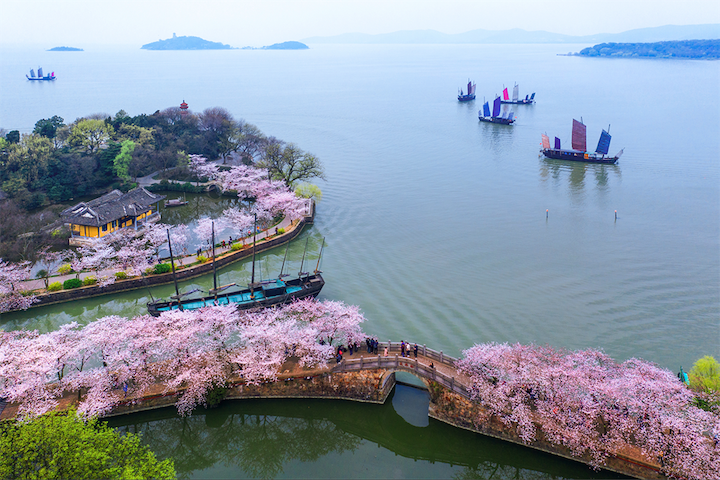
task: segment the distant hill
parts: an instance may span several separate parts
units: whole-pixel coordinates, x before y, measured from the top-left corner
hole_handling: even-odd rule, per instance
[[[84,51],[83,49],[79,48],[63,46],[58,46],[60,47],[55,47],[48,50],[46,51]]]
[[[582,36],[572,36],[543,31],[529,31],[518,29],[496,31],[480,29],[458,34],[447,34],[432,30],[399,31],[385,34],[348,33],[334,36],[305,38],[301,42],[328,44],[504,44],[527,43],[585,43],[620,42],[653,42],[677,40],[708,39],[720,39],[720,24],[705,24],[703,25],[670,25],[632,30],[615,34],[598,34]]]
[[[303,43],[295,41],[288,41],[286,42],[278,43],[268,46],[258,47],[260,48],[248,46],[242,48],[245,50],[290,50],[309,49],[309,47]]]
[[[172,38],[165,40],[160,40],[142,46],[141,49],[154,50],[208,50],[231,49],[234,47],[217,42],[211,42],[195,36],[183,36],[177,37],[174,33]]]
[[[706,59],[720,59],[720,40],[687,40],[683,41],[673,41],[649,43],[603,43],[582,50],[575,55],[593,57],[630,57],[663,58]]]
[[[310,48],[305,44],[300,42],[294,41],[285,41],[287,42],[278,43],[268,46],[261,47],[264,49],[271,50],[287,50],[306,49]]]

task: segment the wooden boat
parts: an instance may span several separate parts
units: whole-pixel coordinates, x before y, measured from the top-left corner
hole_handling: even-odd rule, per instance
[[[518,104],[522,105],[533,104],[534,102],[535,92],[530,96],[526,95],[525,99],[519,99],[519,88],[517,84],[515,84],[513,90],[513,95],[512,100],[510,99],[507,88],[503,88],[503,98],[501,102],[503,104]]]
[[[188,200],[187,202],[184,198],[178,198],[174,199],[166,200],[164,205],[166,208],[169,207],[175,207],[182,206],[188,204]]]
[[[183,300],[183,297],[196,293],[199,289],[179,294],[168,230],[168,241],[176,295],[170,297],[170,301],[154,300],[147,303],[148,313],[154,316],[159,316],[163,311],[180,310],[192,310],[217,305],[235,305],[239,310],[261,309],[289,303],[295,300],[310,297],[317,297],[325,283],[320,271],[319,266],[324,244],[324,238],[316,268],[312,274],[302,271],[307,247],[307,241],[298,277],[290,280],[284,280],[288,275],[282,273],[289,248],[288,244],[280,274],[276,279],[255,282],[255,236],[253,242],[253,258],[251,282],[247,288],[228,290],[234,283],[219,287],[217,285],[217,275],[215,265],[215,241],[213,224],[212,244],[214,288],[209,291],[209,295],[198,298],[190,298]]]
[[[479,112],[479,121],[504,125],[510,125],[515,122],[514,111],[504,111],[501,115],[501,100],[499,96],[494,99],[492,115],[491,114],[488,101],[483,104],[483,110]]]
[[[26,73],[26,77],[28,80],[39,81],[51,81],[56,79],[54,72],[45,76],[43,76],[43,72],[41,67],[39,68],[38,69],[38,74],[36,77],[33,69],[30,70],[30,75],[29,77]]]
[[[463,90],[461,88],[459,94],[457,98],[461,102],[465,102],[475,100],[476,96],[475,95],[476,85],[469,80],[467,86],[467,94],[463,94]]]
[[[615,164],[623,153],[623,149],[613,157],[607,156],[611,139],[610,133],[603,129],[595,152],[588,152],[586,145],[586,126],[580,121],[573,119],[572,138],[572,149],[569,150],[561,148],[561,142],[559,138],[555,136],[554,148],[551,148],[549,138],[546,134],[542,134],[542,144],[541,151],[547,158],[585,162],[592,163]]]

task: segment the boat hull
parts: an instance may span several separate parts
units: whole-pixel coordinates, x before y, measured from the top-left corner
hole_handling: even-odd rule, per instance
[[[514,123],[514,119],[510,119],[501,117],[489,117],[479,116],[479,120],[482,122],[505,125],[510,125]]]
[[[463,102],[465,102],[475,100],[476,97],[475,94],[470,94],[472,95],[458,95],[458,101]]]
[[[283,285],[282,292],[276,292],[266,295],[262,287],[255,288],[252,296],[249,288],[241,290],[219,294],[215,296],[209,296],[196,299],[182,300],[182,309],[177,301],[156,301],[147,303],[148,313],[154,316],[159,316],[163,311],[178,310],[193,310],[215,305],[236,305],[239,310],[263,309],[289,303],[295,300],[311,297],[317,297],[325,283],[320,273],[283,282],[278,280],[263,283],[260,285],[271,285],[270,292],[277,291],[280,281]]]
[[[533,104],[535,100],[524,100],[512,101],[508,100],[508,101],[503,100],[502,99],[501,104],[507,104],[522,105],[526,105]]]
[[[57,78],[55,76],[37,77],[30,77],[26,75],[26,77],[28,80],[35,81],[53,81]]]
[[[553,159],[575,161],[589,163],[614,164],[616,163],[619,157],[600,156],[594,153],[571,150],[553,149],[541,149],[542,152],[545,157]]]
[[[166,208],[171,207],[176,207],[183,206],[188,204],[188,201],[177,202],[167,201],[166,201],[164,205]]]

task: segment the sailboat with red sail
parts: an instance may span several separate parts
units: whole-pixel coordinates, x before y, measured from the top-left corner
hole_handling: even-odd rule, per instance
[[[526,95],[525,99],[519,99],[519,87],[516,83],[513,88],[513,95],[511,101],[507,88],[503,88],[503,95],[502,104],[513,104],[528,105],[534,103],[535,93],[533,92],[531,96]]]
[[[554,148],[550,148],[550,142],[549,137],[545,134],[541,134],[542,142],[541,152],[548,158],[564,160],[578,161],[592,163],[615,164],[623,153],[623,149],[614,156],[608,156],[609,147],[611,139],[609,132],[610,126],[607,131],[603,129],[595,152],[591,152],[587,151],[586,138],[586,126],[580,121],[573,119],[572,138],[571,142],[572,150],[562,149],[560,139],[555,136],[554,143]]]
[[[506,125],[510,125],[515,122],[514,111],[507,111],[507,106],[501,114],[501,100],[499,96],[494,99],[492,114],[487,100],[483,105],[483,109],[480,111],[478,116],[480,121],[490,123]]]
[[[467,86],[467,94],[464,94],[461,88],[457,98],[461,102],[465,102],[475,100],[476,96],[475,95],[476,84],[469,80]]]

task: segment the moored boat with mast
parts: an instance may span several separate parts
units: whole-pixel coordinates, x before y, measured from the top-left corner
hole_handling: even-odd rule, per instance
[[[293,300],[317,296],[320,292],[325,283],[319,268],[324,246],[324,238],[319,254],[316,268],[312,274],[302,271],[307,250],[307,240],[298,278],[287,280],[282,279],[290,275],[283,273],[288,246],[278,278],[263,281],[255,282],[256,233],[253,237],[253,257],[251,281],[247,288],[225,291],[236,284],[232,283],[217,287],[217,273],[215,265],[215,240],[213,223],[212,244],[213,268],[213,288],[209,292],[208,296],[183,300],[184,297],[201,290],[197,289],[184,293],[179,293],[175,271],[171,244],[169,248],[176,294],[170,297],[170,301],[154,300],[147,304],[148,312],[154,316],[159,316],[163,311],[180,310],[192,310],[215,305],[233,305],[242,310],[267,308],[292,302]],[[168,229],[168,243],[170,238]]]
[[[499,96],[494,99],[492,114],[489,105],[487,101],[483,104],[483,108],[478,115],[480,121],[490,123],[505,125],[511,125],[515,120],[513,111],[504,111],[501,115],[501,100]]]
[[[610,126],[607,131],[603,129],[595,152],[588,152],[586,144],[586,127],[583,122],[573,119],[572,138],[572,150],[562,149],[560,139],[555,136],[554,143],[554,148],[550,148],[550,142],[549,137],[545,134],[541,134],[542,142],[541,152],[548,158],[563,160],[568,160],[592,163],[615,164],[623,153],[622,149],[614,156],[607,156],[611,139],[609,132]]]

